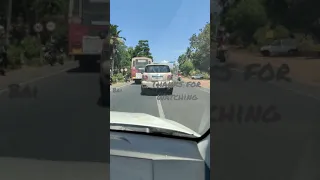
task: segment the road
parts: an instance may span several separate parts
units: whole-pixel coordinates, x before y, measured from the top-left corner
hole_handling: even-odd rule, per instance
[[[76,69],[71,69],[69,71],[35,81],[20,87],[26,87],[27,85],[32,89],[36,87],[38,92],[36,98],[9,98],[9,92],[1,92],[0,97],[0,112],[1,116],[0,125],[0,157],[9,157],[77,162],[82,161],[107,163],[109,159],[109,118],[110,109],[101,107],[99,101],[99,75],[95,72],[90,73],[86,72],[82,72]],[[209,91],[192,88],[176,88],[173,94],[187,94],[197,96],[198,100],[189,100],[179,101],[169,100],[157,101],[156,96],[140,96],[140,86],[132,84],[122,88],[121,92],[111,93],[111,110],[127,112],[139,112],[170,119],[181,123],[197,131],[201,125],[202,128],[208,127],[210,124],[201,124],[199,120],[207,118],[205,122],[209,123],[209,109],[205,112],[205,107],[209,107]],[[163,108],[159,115],[159,104]]]
[[[288,85],[281,83],[276,84],[262,82],[257,79],[252,79],[246,82],[243,79],[243,75],[241,72],[233,71],[233,78],[227,82],[222,82],[216,79],[211,79],[215,83],[211,87],[211,128],[212,136],[211,151],[213,179],[230,180],[238,179],[255,180],[311,180],[320,179],[320,175],[318,170],[320,166],[320,130],[319,132],[320,124],[320,100],[303,93],[298,93],[285,89]],[[249,105],[260,105],[265,109],[271,105],[277,108],[277,112],[281,115],[282,119],[276,122],[265,123],[261,121],[256,122],[242,122],[241,125],[238,121],[230,122],[226,120],[219,122],[215,120],[219,118],[219,112],[223,106],[230,112],[230,108],[231,104],[238,105],[242,105],[244,111],[249,111]],[[213,111],[213,106],[217,106],[219,110]],[[240,110],[236,108],[237,113]]]
[[[120,88],[116,88],[116,91],[111,90],[111,111],[129,112],[133,112],[144,113],[157,117],[164,118],[175,121],[188,127],[196,132],[203,132],[205,128],[209,127],[209,123],[210,109],[209,111],[210,104],[209,100],[210,96],[210,90],[202,88],[192,87],[188,83],[188,88],[186,84],[184,84],[180,87],[175,87],[173,92],[173,96],[163,96],[168,99],[159,99],[159,94],[151,92],[146,95],[140,95],[141,90],[140,85],[132,83]],[[178,100],[178,96],[189,96],[189,99],[182,100]],[[173,97],[176,96],[176,99]]]
[[[100,162],[99,167],[92,165],[97,168],[88,167],[86,171],[80,170],[87,166],[81,164],[72,168],[72,164],[57,166],[52,166],[48,165],[40,167],[44,170],[49,170],[48,173],[56,173],[52,178],[58,174],[62,176],[56,179],[81,179],[86,177],[90,174],[98,179],[108,179],[108,170],[109,154],[109,140],[109,109],[103,108],[99,106],[99,98],[98,73],[82,73],[76,69],[50,77],[33,82],[28,85],[32,88],[37,86],[38,94],[36,99],[28,98],[20,98],[10,99],[7,92],[0,94],[0,112],[1,116],[0,125],[0,157],[10,157],[62,161],[70,161],[75,164],[80,161],[87,162]],[[10,177],[4,174],[18,170],[7,167],[2,169],[0,177]],[[74,177],[70,177],[70,174],[62,178],[64,173],[74,173]],[[3,166],[2,162],[0,158],[0,166]],[[37,170],[34,174],[38,174],[39,166]],[[63,166],[69,168],[60,169]],[[41,179],[51,179],[49,177]],[[25,174],[23,170],[20,173]],[[37,178],[43,177],[39,175]]]

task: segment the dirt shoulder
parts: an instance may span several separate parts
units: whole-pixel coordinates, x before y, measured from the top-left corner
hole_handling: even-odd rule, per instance
[[[210,89],[210,80],[196,80],[186,77],[182,77],[181,80],[185,82],[196,82],[196,83],[200,82],[200,85],[201,87]]]
[[[269,63],[275,67],[279,67],[283,64],[287,64],[290,68],[290,74],[289,76],[300,83],[320,87],[320,70],[319,72],[320,64],[320,58],[295,57],[264,57],[257,53],[251,53],[247,51],[241,50],[230,50],[229,62],[237,65],[237,68],[242,68],[246,65],[254,63],[258,63],[265,64]]]
[[[48,76],[65,70],[75,68],[79,65],[77,61],[66,61],[64,65],[57,65],[53,66],[53,67],[48,65],[41,67],[24,67],[20,69],[7,72],[6,76],[0,76],[0,90],[3,89],[7,88],[9,85],[14,84],[18,84],[29,81],[36,78]]]

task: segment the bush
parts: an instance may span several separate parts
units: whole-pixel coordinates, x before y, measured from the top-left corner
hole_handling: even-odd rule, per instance
[[[210,79],[210,77],[209,73],[203,72],[202,74],[205,80],[206,79]]]
[[[23,49],[21,47],[13,45],[10,45],[8,48],[7,54],[8,58],[8,68],[11,69],[16,69],[21,68],[22,65],[21,60],[22,55],[23,51]]]
[[[26,58],[25,63],[28,65],[42,65],[42,63],[40,57],[41,48],[42,46],[40,41],[38,38],[30,36],[27,37],[22,40],[21,45],[23,49],[25,58]]]
[[[122,73],[117,73],[119,74],[114,74],[112,77],[112,81],[115,82],[124,82],[124,77]]]
[[[191,61],[188,61],[184,62],[184,63],[180,65],[180,69],[183,74],[183,75],[187,76],[190,75],[192,70],[194,70],[194,66]]]

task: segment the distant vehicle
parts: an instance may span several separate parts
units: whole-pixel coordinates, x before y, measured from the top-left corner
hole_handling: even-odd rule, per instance
[[[133,59],[132,57],[131,68],[131,76],[133,80],[134,80],[136,84],[140,84],[142,79],[142,75],[144,72],[146,65],[153,63],[153,60],[151,58],[143,57],[134,57]]]
[[[110,0],[69,0],[69,20],[68,31],[69,53],[74,59],[79,61],[80,68],[86,69],[90,67],[94,67],[98,64],[102,47],[102,39],[98,36],[103,32],[104,34],[108,34],[110,13],[108,10],[110,6]]]
[[[292,55],[298,52],[298,48],[296,42],[295,43],[294,39],[282,39],[280,40],[276,40],[271,43],[271,44],[261,47],[260,51],[263,56],[267,56],[280,55]]]
[[[195,75],[190,77],[193,79],[203,79],[205,77],[203,75],[199,74]]]
[[[143,95],[147,93],[145,91],[154,89],[159,90],[165,90],[170,96],[173,92],[173,75],[171,72],[170,67],[166,64],[150,64],[145,67],[145,72],[143,73],[143,77],[141,85],[141,94]]]

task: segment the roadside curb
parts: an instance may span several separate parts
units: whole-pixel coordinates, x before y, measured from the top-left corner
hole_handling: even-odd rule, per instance
[[[115,88],[121,88],[127,86],[131,84],[131,82],[129,83],[121,83],[121,85],[119,86],[112,86],[111,84],[110,88],[110,92],[112,92],[112,89]]]

